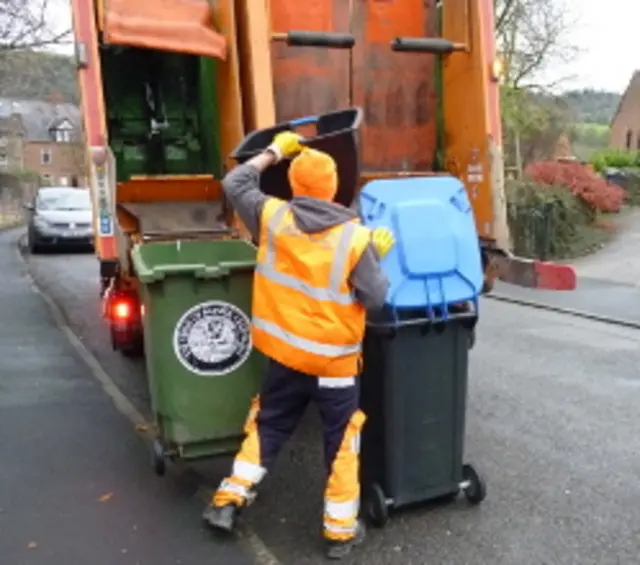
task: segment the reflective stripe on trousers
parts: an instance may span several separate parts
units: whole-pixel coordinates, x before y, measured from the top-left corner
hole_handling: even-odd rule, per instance
[[[365,420],[365,415],[358,409],[353,415],[346,428],[342,442],[333,462],[325,491],[324,516],[323,522],[324,534],[327,539],[336,540],[347,540],[352,538],[356,533],[360,502],[359,467],[360,437],[361,430]]]
[[[327,469],[327,477],[324,497],[323,528],[325,538],[332,540],[347,540],[353,538],[356,532],[360,496],[359,475],[359,436],[366,416],[358,409],[358,390],[356,378],[313,377],[293,370],[271,359],[268,372],[262,386],[259,399],[254,400],[245,429],[247,435],[235,460],[231,476],[223,481],[213,499],[213,505],[220,506],[232,503],[242,507],[252,495],[253,487],[257,485],[274,462],[282,446],[291,436],[305,413],[310,402],[314,402],[318,407],[323,427]]]
[[[252,401],[245,427],[246,436],[240,451],[234,461],[231,475],[222,481],[213,497],[212,503],[217,506],[223,506],[228,504],[243,505],[251,495],[250,489],[257,485],[265,476],[266,470],[261,464],[261,460],[257,421],[259,409],[259,396]]]

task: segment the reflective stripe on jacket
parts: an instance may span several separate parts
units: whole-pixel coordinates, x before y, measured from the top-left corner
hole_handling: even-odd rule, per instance
[[[369,243],[371,232],[356,221],[347,222],[313,234],[307,234],[297,228],[292,211],[287,203],[276,199],[270,199],[265,203],[260,222],[260,244],[253,291],[253,339],[255,347],[266,355],[286,366],[307,374],[326,377],[349,377],[357,374],[365,325],[366,310],[354,298],[348,284],[348,278]]]

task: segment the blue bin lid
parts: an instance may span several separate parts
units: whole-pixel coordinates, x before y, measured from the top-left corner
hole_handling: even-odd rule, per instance
[[[397,243],[380,264],[391,283],[386,304],[397,309],[443,308],[461,302],[478,299],[483,283],[483,275],[479,241],[472,209],[464,186],[458,179],[448,176],[436,176],[376,180],[366,183],[359,196],[360,215],[365,226],[372,228],[383,226],[389,228],[395,235]]]

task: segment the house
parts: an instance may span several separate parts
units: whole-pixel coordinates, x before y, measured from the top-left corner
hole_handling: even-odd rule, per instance
[[[86,185],[86,163],[80,109],[73,104],[28,100],[15,100],[0,98],[0,170],[22,170],[40,174],[44,184],[55,185],[70,185],[76,182],[81,185]]]
[[[0,172],[19,170],[24,169],[24,140],[26,133],[20,116],[15,114],[2,114],[0,110]]]
[[[617,110],[611,124],[610,147],[625,150],[640,151],[640,71],[636,71],[633,76],[627,89],[621,99]]]

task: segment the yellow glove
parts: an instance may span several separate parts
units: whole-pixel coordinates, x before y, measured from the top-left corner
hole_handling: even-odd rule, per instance
[[[302,147],[299,142],[301,138],[301,136],[291,131],[283,131],[275,136],[271,145],[266,149],[275,154],[277,161],[279,161],[285,158],[291,158],[302,150]]]
[[[396,242],[394,235],[388,228],[381,227],[373,230],[371,236],[371,241],[378,254],[381,259],[385,257],[393,247]]]

